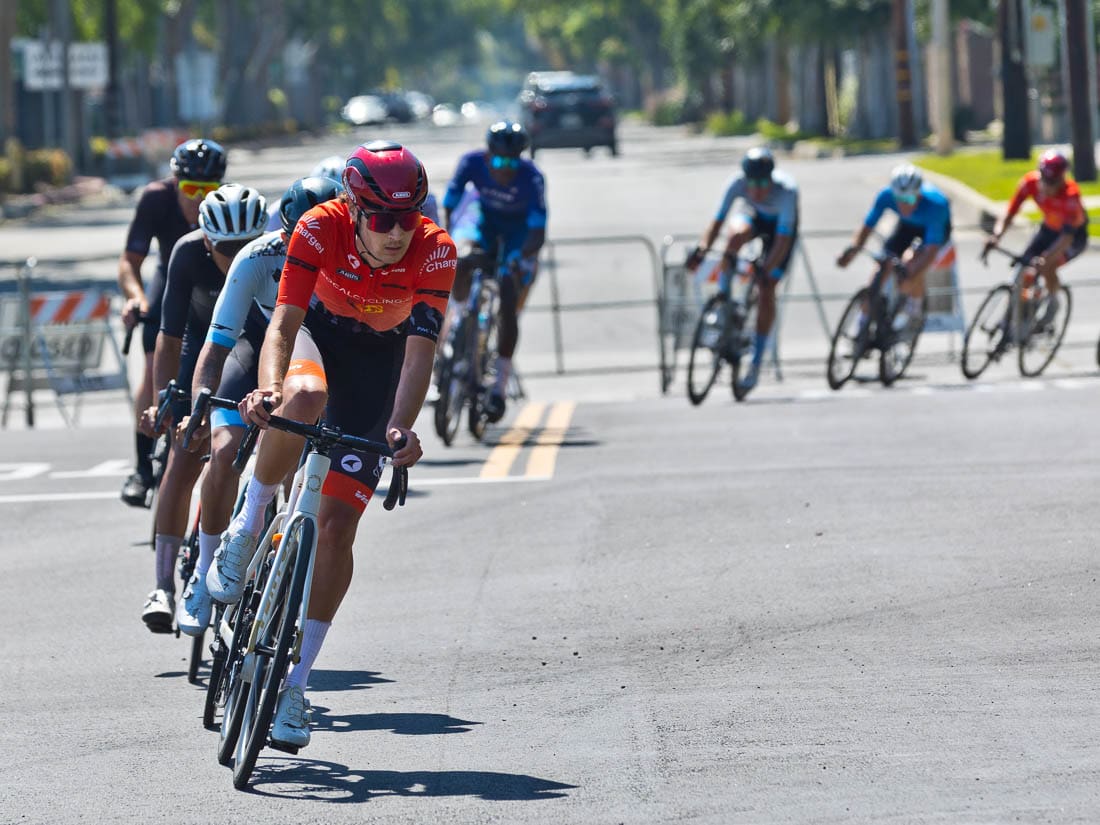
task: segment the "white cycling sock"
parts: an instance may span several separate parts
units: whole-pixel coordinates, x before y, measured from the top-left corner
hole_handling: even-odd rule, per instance
[[[263,525],[265,509],[274,497],[280,485],[278,482],[271,484],[264,484],[259,482],[253,477],[248,484],[245,500],[241,510],[234,519],[229,528],[230,532],[244,532],[257,537]]]
[[[299,662],[294,665],[284,684],[284,689],[295,685],[305,691],[311,669],[323,644],[326,635],[331,626],[331,622],[324,622],[319,620],[307,619],[304,627]]]
[[[175,564],[179,549],[183,541],[182,537],[165,535],[157,533],[155,537],[155,570],[157,589],[164,590],[169,593],[175,593],[174,570]]]
[[[195,571],[200,578],[205,577],[213,561],[214,554],[220,543],[220,534],[210,534],[200,530],[199,533],[199,558],[196,564]]]
[[[503,396],[506,392],[508,382],[511,374],[512,364],[512,359],[498,356],[496,364],[496,379],[494,387],[497,392]]]

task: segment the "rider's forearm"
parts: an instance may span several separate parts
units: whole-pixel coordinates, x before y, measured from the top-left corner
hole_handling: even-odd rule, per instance
[[[199,391],[206,387],[216,393],[220,382],[225,362],[231,350],[209,340],[203,347],[196,364],[192,387],[192,399],[198,398]]]
[[[158,391],[166,387],[168,383],[178,375],[182,348],[182,339],[159,332],[156,341],[153,367],[154,391]]]
[[[942,246],[935,244],[922,245],[918,254],[914,256],[908,267],[909,274],[912,276],[919,276],[926,272],[931,266],[935,260]]]
[[[701,249],[705,251],[710,249],[714,243],[721,229],[721,222],[716,221],[712,221],[699,245]]]
[[[305,314],[300,307],[284,304],[276,307],[267,331],[260,355],[258,370],[258,388],[263,389],[281,390],[286,373],[290,363],[295,338]]]
[[[872,228],[864,224],[857,231],[853,237],[851,244],[851,247],[856,250],[862,249],[871,233]]]
[[[431,339],[419,336],[409,336],[407,340],[404,361],[395,397],[393,412],[390,418],[390,425],[408,429],[412,428],[423,405],[430,382],[436,344]]]
[[[118,277],[118,284],[121,291],[127,300],[135,300],[144,301],[146,297],[141,280],[140,271],[144,257],[133,253],[126,252],[119,258]]]

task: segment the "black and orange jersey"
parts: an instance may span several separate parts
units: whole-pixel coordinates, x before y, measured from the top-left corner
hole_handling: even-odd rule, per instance
[[[344,319],[378,333],[402,330],[407,321],[407,333],[437,340],[456,271],[455,244],[445,231],[427,218],[423,217],[404,256],[395,264],[374,268],[357,252],[354,225],[348,204],[340,199],[318,204],[303,215],[290,238],[280,284],[277,305],[287,304],[324,313],[339,321]]]

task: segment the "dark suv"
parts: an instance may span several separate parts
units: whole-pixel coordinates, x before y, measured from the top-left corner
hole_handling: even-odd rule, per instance
[[[607,146],[612,155],[617,155],[616,120],[613,100],[604,90],[598,77],[560,71],[556,72],[533,72],[529,74],[518,99],[522,122],[530,136],[532,157],[541,148],[583,148],[587,154],[593,146]]]

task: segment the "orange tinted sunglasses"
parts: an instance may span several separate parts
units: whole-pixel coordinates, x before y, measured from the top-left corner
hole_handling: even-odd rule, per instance
[[[185,197],[191,199],[196,199],[204,197],[211,192],[219,188],[221,184],[215,181],[206,181],[178,180],[178,191]]]

